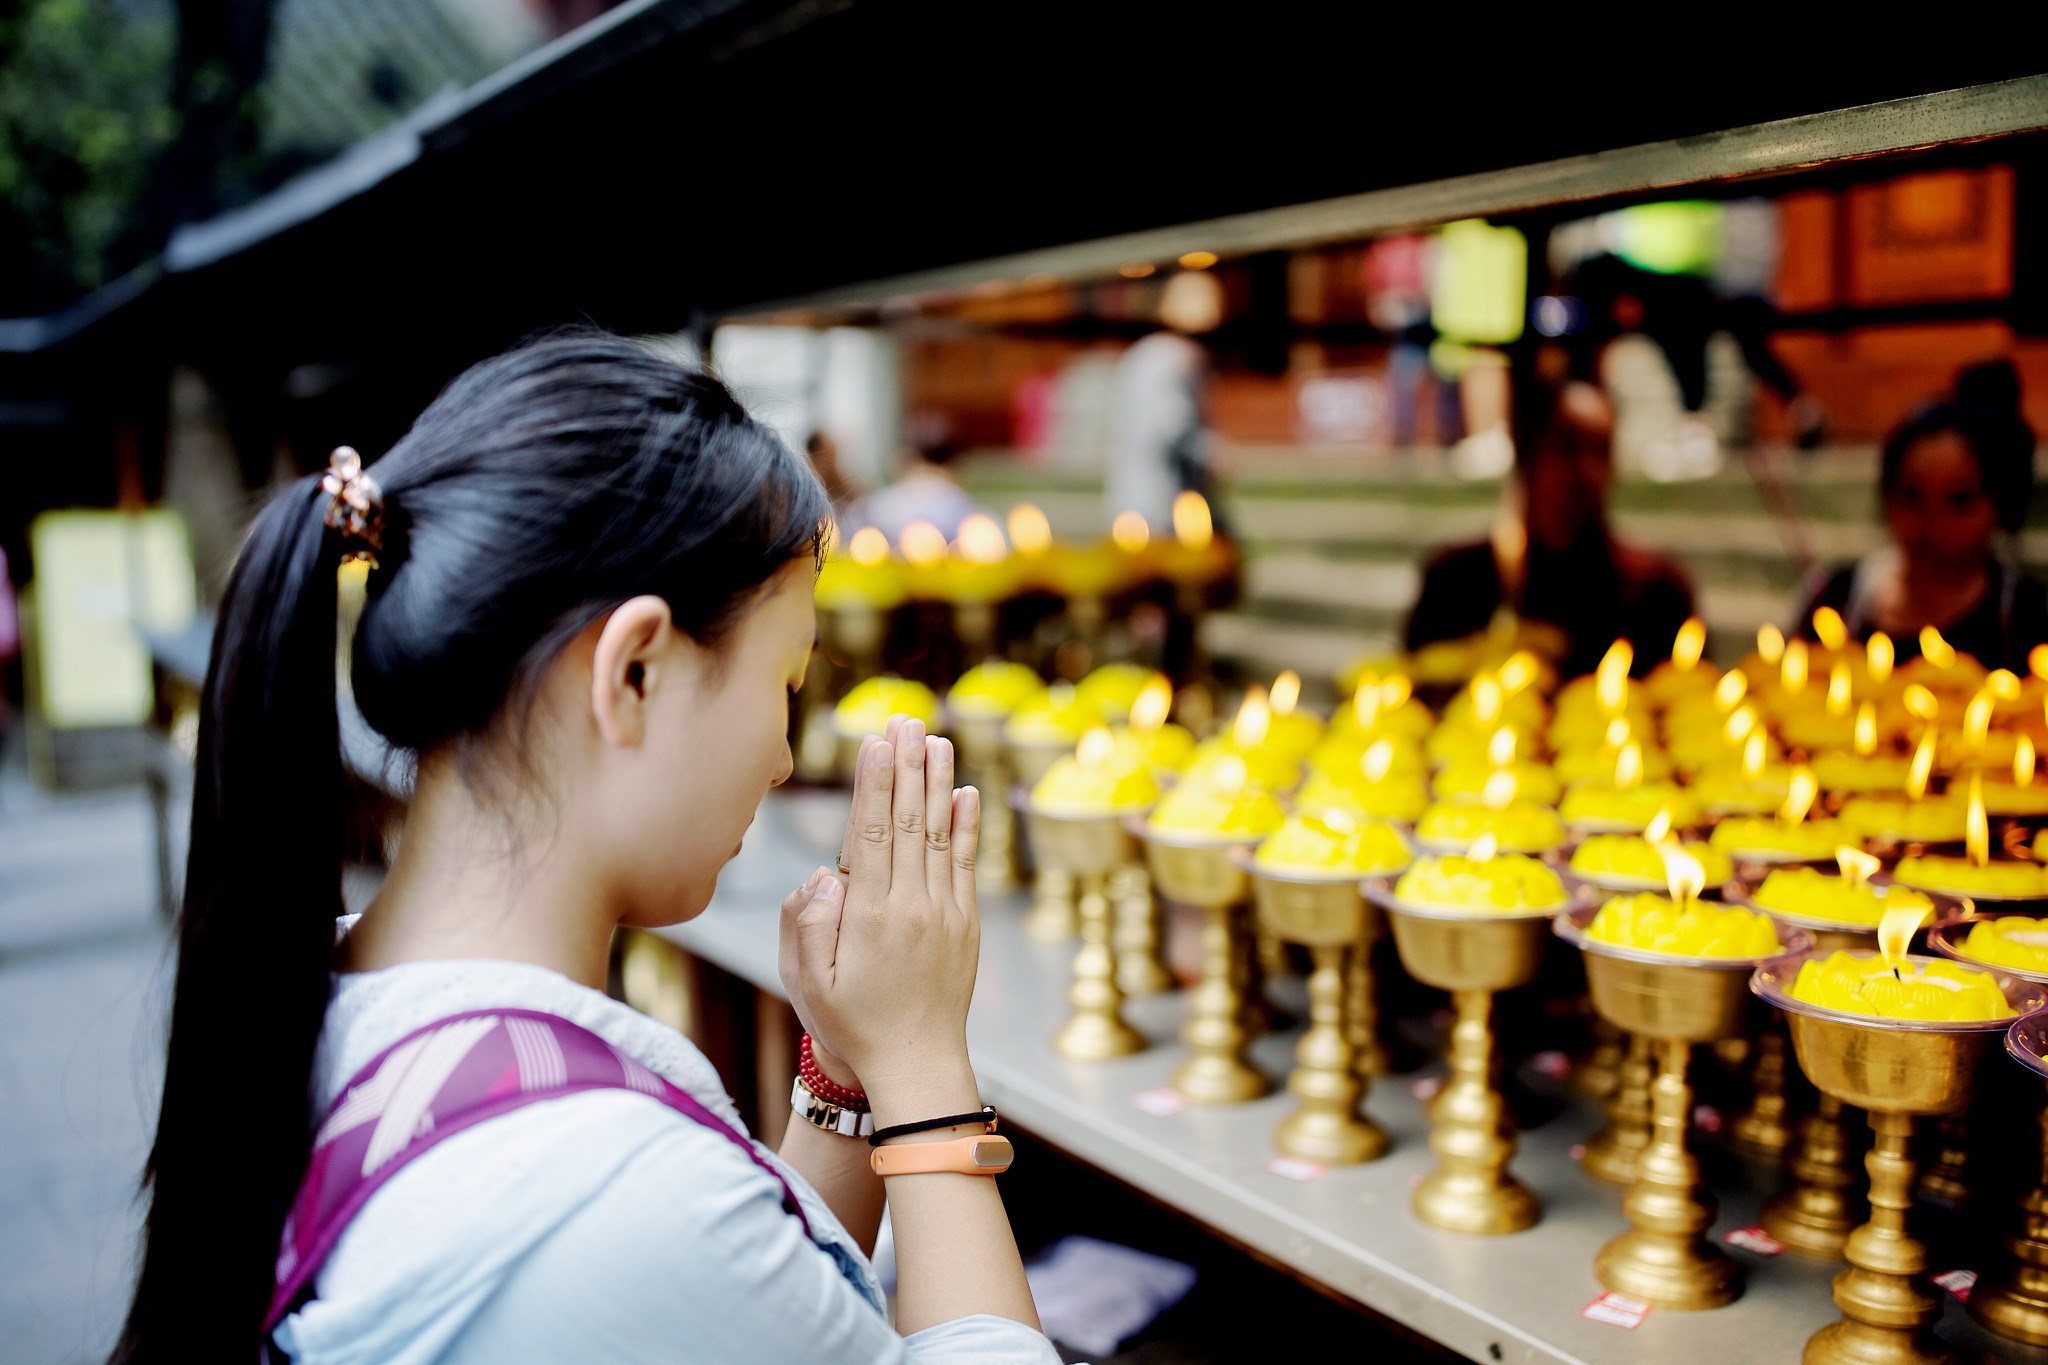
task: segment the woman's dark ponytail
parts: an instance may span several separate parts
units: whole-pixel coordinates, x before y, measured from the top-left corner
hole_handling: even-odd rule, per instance
[[[549,336],[473,367],[447,389],[373,469],[385,509],[384,541],[349,652],[354,701],[367,723],[397,749],[494,758],[517,741],[516,719],[547,667],[577,632],[639,593],[662,594],[679,629],[713,646],[781,568],[816,553],[830,505],[809,466],[749,415],[717,380],[630,341],[587,330]],[[344,550],[360,546],[324,524],[330,498],[311,477],[293,484],[258,516],[221,603],[202,715],[175,999],[161,1113],[146,1178],[153,1184],[139,1283],[114,1362],[247,1359],[256,1350],[286,1212],[311,1150],[313,1065],[329,994],[347,815],[337,707],[337,575]]]
[[[310,1148],[307,1084],[327,1000],[341,877],[344,796],[335,685],[338,536],[323,523],[325,496],[312,477],[296,483],[258,515],[221,601],[201,715],[176,985],[159,1127],[145,1178],[153,1187],[137,1291],[114,1361],[246,1358],[269,1298],[279,1228]]]

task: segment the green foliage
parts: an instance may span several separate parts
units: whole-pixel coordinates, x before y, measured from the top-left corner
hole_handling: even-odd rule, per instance
[[[178,37],[176,19],[168,0],[20,0],[0,8],[0,262],[0,315],[47,311],[90,291],[138,261],[158,244],[133,242],[131,229],[159,154],[176,132],[179,117],[169,98]]]

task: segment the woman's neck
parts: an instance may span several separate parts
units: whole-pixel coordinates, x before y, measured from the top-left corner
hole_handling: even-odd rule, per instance
[[[1981,599],[1989,584],[1989,565],[1982,560],[1963,565],[1923,562],[1907,556],[1903,561],[1900,577],[1902,617],[1910,624],[1944,626],[1967,614]]]
[[[515,818],[483,807],[461,775],[424,762],[397,857],[378,893],[343,944],[342,970],[372,970],[412,961],[478,958],[520,961],[551,969],[602,992],[607,986],[610,940],[617,918],[596,879],[583,868],[550,813],[526,812]],[[536,837],[522,837],[529,827],[550,831]]]

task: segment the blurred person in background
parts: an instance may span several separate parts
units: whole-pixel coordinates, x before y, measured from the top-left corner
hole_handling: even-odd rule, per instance
[[[845,534],[871,526],[883,532],[893,544],[899,543],[904,528],[919,520],[932,524],[950,541],[956,538],[961,521],[981,508],[960,485],[951,468],[959,452],[950,419],[942,413],[927,411],[913,414],[908,423],[909,437],[894,481],[852,501],[845,509],[842,530]]]
[[[845,511],[859,495],[859,488],[846,473],[840,460],[838,443],[824,428],[816,428],[806,439],[806,454],[831,500],[835,516],[843,518]]]
[[[2016,543],[2032,501],[2035,434],[2021,414],[2021,386],[2014,365],[2003,359],[1970,367],[1958,375],[1953,394],[1917,409],[1888,436],[1882,448],[1879,492],[1890,543],[1831,573],[1808,594],[1797,622],[1810,636],[1812,611],[1826,605],[1839,612],[1856,639],[1880,630],[1892,637],[1902,660],[1919,654],[1918,631],[1934,625],[1952,647],[1975,656],[1988,668],[2006,667],[2025,673],[2029,649],[2048,639],[2048,592],[2019,569]]]
[[[1207,270],[1186,270],[1167,280],[1158,311],[1165,328],[1134,343],[1119,357],[1114,374],[1111,437],[1105,483],[1105,523],[1125,511],[1140,512],[1156,534],[1171,532],[1174,496],[1189,489],[1200,493],[1216,508],[1205,419],[1208,355],[1195,337],[1214,331],[1223,321],[1224,299],[1219,281]]]
[[[829,506],[810,468],[710,375],[624,339],[581,330],[547,337],[466,371],[366,470],[351,449],[280,491],[254,521],[223,599],[205,685],[171,1022],[139,1277],[115,1361],[341,1361],[890,1362],[894,1365],[1054,1365],[996,1184],[956,1144],[993,1148],[964,1037],[980,942],[973,873],[981,796],[955,785],[952,745],[901,716],[863,742],[837,870],[821,866],[781,903],[779,975],[807,1036],[788,1130],[775,1151],[749,1137],[711,1062],[682,1034],[606,994],[616,931],[680,923],[704,912],[767,793],[791,774],[787,712],[816,638],[812,591]],[[363,913],[343,913],[344,768],[337,728],[337,566],[361,554],[373,564],[347,649],[353,696],[367,725],[412,760],[412,793],[396,857]],[[894,1318],[870,1262],[887,1185],[898,1271]]]
[[[1583,382],[1557,383],[1530,373],[1516,386],[1513,403],[1514,469],[1504,488],[1508,506],[1490,539],[1442,551],[1428,565],[1405,631],[1407,649],[1484,632],[1502,609],[1561,630],[1568,644],[1558,664],[1566,677],[1590,671],[1615,637],[1631,639],[1644,666],[1669,653],[1677,631],[1693,610],[1693,595],[1684,573],[1670,560],[1616,539],[1607,522],[1607,498],[1613,474],[1614,407],[1600,390]]]

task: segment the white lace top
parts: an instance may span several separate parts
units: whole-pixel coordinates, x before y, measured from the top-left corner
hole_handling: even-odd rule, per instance
[[[358,1213],[316,1279],[316,1297],[278,1326],[276,1345],[306,1365],[446,1361],[769,1362],[807,1360],[944,1365],[1053,1365],[1058,1356],[1044,1336],[1008,1319],[981,1314],[900,1337],[882,1314],[880,1289],[866,1260],[806,1180],[767,1151],[800,1199],[817,1241],[783,1210],[781,1188],[726,1139],[645,1094],[600,1090],[534,1104],[453,1135],[394,1175]],[[448,1015],[502,1005],[549,1011],[583,1025],[680,1087],[743,1133],[745,1129],[708,1060],[679,1032],[556,973],[526,964],[481,960],[416,963],[337,978],[314,1071],[314,1107],[323,1113],[354,1073],[403,1035]]]

